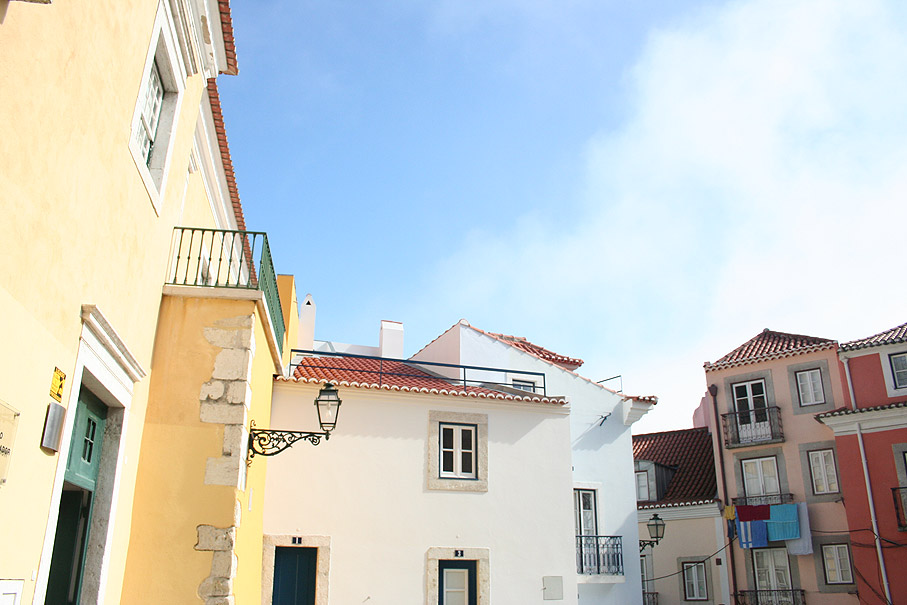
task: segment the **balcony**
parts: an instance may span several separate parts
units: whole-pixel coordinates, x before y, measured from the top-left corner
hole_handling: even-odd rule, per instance
[[[806,601],[805,596],[805,590],[791,589],[789,590],[746,590],[735,593],[735,599],[736,605],[805,605]]]
[[[898,487],[892,488],[892,492],[897,519],[898,527],[899,531],[907,531],[907,487]]]
[[[722,416],[722,422],[725,446],[729,449],[753,445],[775,443],[784,441],[781,421],[780,410],[777,406],[771,406],[754,410],[724,414]]]
[[[176,227],[174,231],[171,263],[166,283],[170,285],[233,289],[258,290],[263,294],[281,353],[285,329],[278,292],[276,277],[266,234],[262,232]]]
[[[649,592],[643,591],[643,605],[658,605],[658,592]]]
[[[621,536],[599,536],[581,535],[576,537],[576,551],[577,573],[583,575],[598,575],[623,576],[624,572],[623,565],[622,540]]]
[[[784,504],[793,502],[793,495],[789,493],[780,493],[778,494],[773,494],[748,496],[732,498],[732,503],[736,506],[747,505],[751,506],[760,505]]]

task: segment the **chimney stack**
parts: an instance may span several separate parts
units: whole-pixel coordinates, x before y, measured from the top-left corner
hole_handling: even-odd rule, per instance
[[[300,318],[298,332],[298,348],[305,350],[314,350],[314,331],[316,315],[316,306],[311,294],[307,294],[301,305],[300,312]]]
[[[379,356],[386,358],[394,358],[403,359],[404,333],[404,328],[402,323],[388,320],[382,320],[381,323],[379,339]]]

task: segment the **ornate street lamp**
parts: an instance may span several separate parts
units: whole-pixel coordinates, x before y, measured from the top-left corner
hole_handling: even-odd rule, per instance
[[[266,429],[256,429],[254,421],[251,423],[249,435],[249,451],[247,464],[251,464],[252,458],[257,454],[268,456],[276,455],[290,447],[296,442],[302,440],[307,440],[313,445],[319,445],[322,437],[327,441],[330,437],[331,432],[335,429],[340,406],[342,402],[337,389],[331,383],[325,383],[314,402],[318,415],[321,432],[312,432]]]
[[[639,540],[640,552],[643,552],[646,547],[654,547],[661,541],[664,536],[665,528],[665,522],[655,513],[646,524],[651,540]]]

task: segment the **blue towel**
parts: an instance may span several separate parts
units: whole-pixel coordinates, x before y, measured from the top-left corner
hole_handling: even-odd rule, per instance
[[[797,504],[800,530],[800,535],[799,539],[789,540],[786,543],[789,555],[808,555],[813,553],[810,526],[807,505],[801,502]]]
[[[739,538],[739,545],[743,548],[751,549],[752,548],[762,548],[768,546],[766,521],[759,520],[742,522],[737,519],[737,527]]]
[[[792,540],[800,538],[800,529],[798,519],[798,509],[797,504],[779,504],[770,506],[770,519],[766,522],[767,528],[767,536],[769,541]]]

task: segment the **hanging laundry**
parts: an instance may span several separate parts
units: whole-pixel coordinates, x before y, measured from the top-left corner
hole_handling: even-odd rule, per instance
[[[808,555],[813,553],[810,526],[807,505],[801,502],[797,504],[798,520],[800,535],[799,539],[787,540],[786,543],[789,555]]]
[[[764,520],[742,521],[738,518],[737,523],[737,529],[739,536],[739,545],[743,548],[751,549],[767,547],[768,545],[766,522]]]
[[[732,520],[736,519],[736,511],[735,506],[731,504],[732,505],[725,505],[723,513],[723,518],[727,520]]]
[[[728,539],[732,541],[737,537],[737,533],[736,522],[735,520],[726,520],[727,526],[727,535]]]
[[[768,520],[770,517],[770,505],[741,505],[736,507],[736,512],[737,518],[741,521]]]
[[[797,504],[779,504],[770,506],[770,519],[766,521],[768,536],[768,540],[772,541],[785,540],[792,540],[800,538],[800,530],[798,518],[798,508]]]

